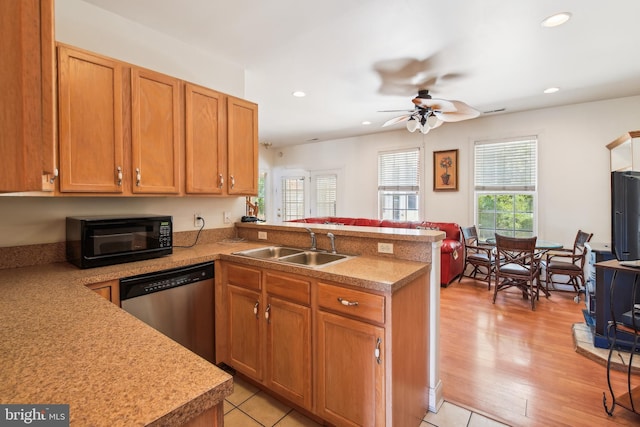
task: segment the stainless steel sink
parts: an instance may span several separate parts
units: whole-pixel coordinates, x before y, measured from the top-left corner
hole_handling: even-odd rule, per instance
[[[286,256],[302,253],[304,252],[304,250],[295,248],[285,247],[274,246],[270,247],[246,250],[234,253],[236,255],[241,255],[253,258],[268,259],[275,259]]]
[[[284,257],[280,259],[280,261],[312,267],[316,267],[325,265],[349,258],[347,255],[322,252],[306,251],[301,253]]]
[[[296,248],[275,246],[246,250],[233,253],[235,255],[239,255],[254,258],[293,264],[309,267],[316,268],[335,263],[350,258],[350,255],[341,254],[337,254],[321,251],[315,251]]]

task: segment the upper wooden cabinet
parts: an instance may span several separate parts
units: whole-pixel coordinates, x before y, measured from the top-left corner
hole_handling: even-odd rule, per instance
[[[245,195],[257,195],[258,161],[257,105],[253,103],[191,84],[186,82],[185,87],[186,182],[185,186],[186,192],[192,194]]]
[[[190,194],[224,194],[226,190],[226,180],[227,176],[226,163],[226,117],[225,96],[218,92],[189,83],[185,83],[185,155],[186,159],[185,176],[185,191]]]
[[[180,80],[160,73],[133,67],[131,71],[132,125],[132,153],[133,193],[146,193],[175,194],[180,191],[180,161],[179,152],[181,140],[180,136],[182,120],[180,114]]]
[[[120,62],[65,46],[58,46],[59,145],[60,161],[60,183],[59,190],[62,192],[123,193],[123,173],[129,168],[124,161],[123,108],[123,68]]]
[[[213,195],[257,195],[258,166],[257,105],[159,73],[69,46],[60,44],[58,53],[60,152],[61,180],[59,190],[63,194],[170,195],[192,194]]]
[[[258,110],[257,105],[248,101],[233,97],[228,97],[227,105],[228,137],[228,172],[229,180],[227,184],[227,190],[229,195],[257,195],[258,171]]]
[[[52,190],[55,173],[55,130],[53,8],[53,0],[0,1],[0,50],[3,56],[3,64],[0,68],[0,91],[2,98],[0,105],[0,132],[3,142],[0,148],[0,192],[7,192]]]
[[[625,133],[610,143],[606,146],[610,151],[610,167],[611,171],[640,171],[640,131],[636,130]]]

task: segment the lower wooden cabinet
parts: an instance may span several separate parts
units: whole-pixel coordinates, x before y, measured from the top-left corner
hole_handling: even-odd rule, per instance
[[[104,298],[119,306],[120,305],[119,288],[119,280],[117,279],[101,282],[87,285],[87,287],[100,295]]]
[[[217,312],[216,324],[223,323],[222,337],[218,334],[216,354],[220,360],[303,408],[310,410],[312,401],[311,390],[311,329],[310,282],[306,279],[230,263],[223,263],[222,272],[223,282],[221,290],[215,296],[226,302],[224,318],[220,319]]]
[[[264,337],[261,330],[262,322],[260,314],[261,297],[260,293],[233,285],[227,285],[228,327],[227,335],[228,339],[228,358],[225,362],[239,371],[258,381],[263,381],[263,361]]]
[[[290,401],[306,409],[310,409],[312,402],[311,324],[310,291],[310,282],[306,279],[265,272],[266,302],[265,312],[266,322],[266,384],[269,389],[281,395]]]
[[[419,426],[428,406],[428,356],[429,280],[427,272],[391,293],[364,289],[322,280],[301,274],[294,274],[222,260],[216,270],[216,362],[227,364],[273,393],[333,425],[340,426]]]
[[[384,392],[385,388],[384,343],[384,328],[330,313],[318,311],[318,332],[317,363],[318,367],[317,384],[317,415],[335,425],[346,426],[385,426],[385,416]]]

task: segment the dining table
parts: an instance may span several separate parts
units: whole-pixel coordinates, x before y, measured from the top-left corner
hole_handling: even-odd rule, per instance
[[[535,248],[539,251],[544,252],[542,253],[552,250],[562,249],[564,244],[548,240],[541,239],[537,239]],[[491,245],[496,245],[496,238],[487,238],[485,243]]]

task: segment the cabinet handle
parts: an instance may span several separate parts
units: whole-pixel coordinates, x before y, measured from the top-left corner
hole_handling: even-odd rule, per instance
[[[259,301],[257,301],[254,306],[253,311],[254,315],[255,315],[257,319],[258,317],[258,313]]]
[[[266,319],[269,324],[270,322],[270,311],[271,307],[269,303],[265,311],[265,319]]]
[[[122,185],[123,176],[122,171],[122,169],[119,165],[116,170],[117,181],[117,185],[120,186]]]
[[[342,305],[347,306],[357,306],[359,305],[358,301],[354,301],[352,302],[347,300],[340,297],[337,298],[337,299]]]
[[[381,339],[379,338],[377,338],[375,352],[374,350],[374,355],[378,364],[381,364],[380,351]]]
[[[140,186],[141,182],[141,175],[140,168],[136,168],[136,186]]]
[[[230,178],[231,184],[231,188],[233,189],[235,185],[235,179],[233,175],[231,175]]]
[[[222,189],[224,184],[224,179],[223,174],[220,173],[219,176],[219,188]]]
[[[52,175],[52,176],[49,181],[50,184],[52,184],[54,183],[56,178],[59,176],[59,172],[58,168],[54,168]]]

